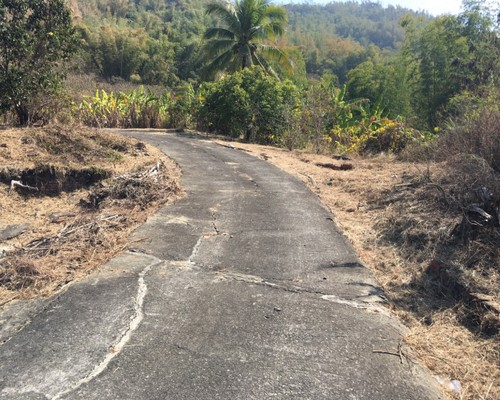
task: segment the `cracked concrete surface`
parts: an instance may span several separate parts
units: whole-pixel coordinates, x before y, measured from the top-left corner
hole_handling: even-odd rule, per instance
[[[320,295],[323,300],[345,305],[358,309],[363,309],[369,311],[383,314],[387,316],[390,315],[386,308],[380,305],[386,301],[382,295],[375,295],[359,296],[354,300],[349,300],[333,295],[327,295],[319,291],[312,290],[294,285],[288,285],[283,283],[269,282],[260,277],[228,272],[230,273],[221,273],[217,274],[217,280],[223,280],[232,279],[238,281],[246,282],[251,284],[267,286],[275,289],[282,290],[294,293],[302,293],[302,292]]]
[[[127,133],[157,145],[178,162],[183,170],[182,183],[188,196],[161,210],[133,234],[129,251],[110,261],[101,272],[71,286],[63,293],[27,314],[24,322],[7,323],[3,333],[8,339],[0,349],[0,399],[232,399],[439,399],[440,395],[431,377],[423,370],[402,365],[399,358],[373,350],[397,348],[401,340],[401,326],[392,318],[383,305],[385,298],[373,277],[359,261],[349,244],[334,225],[329,213],[303,184],[264,162],[244,153],[186,135],[158,134],[135,131]],[[4,322],[12,317],[13,312],[4,314]]]
[[[141,282],[143,275],[158,261],[152,261],[152,256],[127,253],[120,256],[110,262],[102,271],[86,281],[80,282],[68,287],[66,291],[54,298],[43,311],[25,322],[25,328],[18,333],[12,331],[10,340],[0,348],[0,398],[29,398],[37,395],[43,398],[57,398],[58,394],[68,390],[95,373],[106,359],[114,356],[111,346],[120,344],[130,336],[134,324],[139,325],[138,307],[142,304],[144,294]],[[127,265],[126,269],[122,270],[122,265]]]
[[[143,307],[144,299],[147,293],[147,286],[145,283],[145,277],[152,267],[159,265],[163,261],[150,256],[146,256],[152,260],[151,264],[147,265],[138,275],[138,286],[137,293],[134,299],[134,313],[130,318],[130,324],[116,343],[111,344],[105,357],[98,365],[96,365],[90,374],[82,379],[76,382],[70,387],[52,397],[55,400],[60,399],[74,391],[81,386],[90,382],[107,368],[110,362],[122,351],[124,347],[130,340],[132,335],[137,329],[144,318]],[[129,253],[135,256],[144,257],[145,255],[134,253]]]

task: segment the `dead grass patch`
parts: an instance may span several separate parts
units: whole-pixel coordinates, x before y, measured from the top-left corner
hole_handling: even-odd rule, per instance
[[[0,226],[26,224],[30,227],[21,235],[0,243],[6,251],[0,259],[0,305],[13,300],[49,295],[65,284],[86,275],[126,247],[128,234],[162,204],[174,200],[180,193],[178,182],[180,171],[176,164],[157,149],[138,141],[115,134],[86,128],[53,126],[48,128],[12,129],[0,131],[0,213]],[[33,190],[17,187],[11,188],[9,183],[13,178],[38,190]]]

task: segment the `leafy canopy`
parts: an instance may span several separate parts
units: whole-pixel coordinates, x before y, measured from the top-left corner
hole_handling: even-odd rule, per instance
[[[264,72],[261,68],[254,66],[224,77],[216,82],[208,82],[201,86],[199,93],[202,99],[198,113],[199,124],[201,128],[221,134],[236,137],[242,136],[249,141],[263,143],[278,143],[282,134],[286,131],[290,114],[296,111],[299,106],[299,89],[289,81],[282,81]]]
[[[217,17],[220,22],[220,26],[208,28],[203,36],[206,41],[203,50],[204,57],[207,62],[206,66],[209,73],[225,70],[236,71],[257,65],[269,72],[273,71],[265,58],[275,59],[291,68],[291,64],[283,52],[269,42],[285,33],[285,27],[287,23],[287,16],[284,8],[276,6],[270,4],[269,0],[235,0],[235,4],[227,3],[223,4],[217,2],[209,3],[206,7],[207,14]]]
[[[13,110],[17,113],[21,126],[30,122],[29,104],[35,96],[43,91],[49,91],[57,86],[60,77],[56,70],[58,63],[69,56],[76,49],[76,42],[72,25],[70,12],[65,5],[65,0],[0,0],[0,112]]]

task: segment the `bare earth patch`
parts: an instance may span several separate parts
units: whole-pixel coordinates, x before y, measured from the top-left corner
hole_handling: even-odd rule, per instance
[[[453,190],[447,184],[448,171],[444,164],[432,164],[400,162],[389,156],[350,160],[249,144],[218,142],[223,145],[248,152],[270,162],[303,180],[334,213],[336,222],[353,244],[366,266],[372,270],[389,298],[391,310],[409,327],[405,339],[419,360],[424,363],[443,384],[443,389],[451,399],[500,399],[500,352],[499,317],[500,279],[495,239],[499,235],[495,232],[479,233],[466,243],[456,233],[464,216],[450,207],[446,194]]]
[[[142,222],[162,204],[172,201],[181,193],[178,183],[180,171],[177,165],[157,149],[138,141],[107,132],[87,128],[54,126],[46,128],[12,129],[0,130],[0,234],[5,236],[0,242],[0,306],[16,299],[25,299],[49,295],[71,281],[81,278],[104,263],[127,246],[128,233]]]

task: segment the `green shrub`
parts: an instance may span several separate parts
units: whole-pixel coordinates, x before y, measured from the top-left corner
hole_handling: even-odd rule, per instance
[[[178,129],[183,129],[189,127],[193,124],[193,114],[196,103],[195,99],[196,99],[195,91],[193,87],[190,83],[185,83],[176,89],[175,94],[172,98],[168,108],[169,118],[169,126]]]
[[[359,121],[355,124],[346,128],[342,128],[338,126],[332,129],[330,136],[337,150],[341,152],[364,154],[389,153],[398,153],[402,150],[411,142],[417,140],[424,140],[424,136],[418,131],[412,128],[408,128],[404,122],[385,118],[377,119],[372,116],[371,118]]]
[[[263,143],[281,144],[284,136],[290,126],[290,119],[294,111],[298,110],[299,100],[299,91],[295,85],[288,81],[282,82],[278,79],[265,73],[259,68],[248,68],[240,72],[226,76],[216,82],[204,84],[199,90],[200,105],[198,116],[199,127],[209,131],[233,137],[242,137],[248,141]]]

